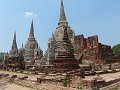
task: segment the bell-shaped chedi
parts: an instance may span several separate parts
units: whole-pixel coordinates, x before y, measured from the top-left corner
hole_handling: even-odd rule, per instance
[[[74,53],[73,55],[74,51],[74,50],[70,40],[69,39],[67,32],[67,27],[65,26],[63,26],[64,30],[63,28],[64,33],[63,37],[61,41],[57,41],[56,47],[55,51],[57,52],[56,55],[53,65],[54,65],[54,69],[57,71],[62,72],[71,71],[72,70],[79,69],[80,68],[78,64],[78,62],[74,57]]]
[[[36,57],[34,57],[36,52],[33,52],[36,50],[36,46],[38,46],[37,40],[35,39],[34,32],[34,26],[33,21],[32,19],[31,28],[30,26],[30,31],[28,39],[25,45],[25,53],[24,57],[25,55],[24,59],[25,57],[25,62],[27,62],[29,66],[29,62],[31,65],[31,63],[34,59]]]

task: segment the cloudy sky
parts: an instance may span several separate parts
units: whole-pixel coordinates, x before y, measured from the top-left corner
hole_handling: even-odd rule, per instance
[[[41,48],[45,51],[47,48],[47,43],[48,39],[54,31],[57,26],[57,25],[59,18],[60,4],[60,0],[1,0],[0,3],[0,51],[6,52],[10,50],[12,42],[14,30],[17,34],[17,39],[18,47],[20,48],[27,40],[29,32],[31,20],[34,19],[35,36]],[[84,34],[86,38],[87,37],[95,35],[99,35],[99,41],[104,44],[107,44],[112,46],[116,44],[120,43],[120,0],[64,0],[65,11],[69,25],[74,30],[76,34]]]

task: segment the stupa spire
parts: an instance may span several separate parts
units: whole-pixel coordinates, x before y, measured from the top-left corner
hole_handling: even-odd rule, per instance
[[[67,23],[67,21],[64,8],[63,0],[61,0],[61,4],[60,13],[59,24],[62,23]]]
[[[18,51],[16,40],[16,32],[14,32],[14,35],[12,44],[10,52],[10,55],[15,55],[19,52]]]
[[[32,20],[30,31],[29,37],[32,38],[30,37],[34,38],[34,30],[33,19]]]
[[[16,32],[15,30],[14,35],[12,46],[12,49],[17,48],[16,37]]]
[[[34,41],[35,39],[34,34],[34,30],[33,19],[32,20],[30,30],[29,36],[28,40],[30,41]]]

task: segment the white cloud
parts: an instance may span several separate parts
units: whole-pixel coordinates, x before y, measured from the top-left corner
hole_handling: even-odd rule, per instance
[[[30,17],[35,18],[37,15],[32,12],[27,12],[29,11],[25,12],[24,11],[25,17]]]

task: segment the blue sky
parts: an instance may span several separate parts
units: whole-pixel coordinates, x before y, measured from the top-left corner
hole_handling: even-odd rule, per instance
[[[16,30],[18,47],[20,48],[27,40],[29,33],[30,26],[32,18],[34,19],[35,36],[41,48],[44,52],[47,48],[47,43],[48,39],[54,31],[57,26],[57,25],[59,18],[60,4],[60,0],[1,0],[0,3],[0,51],[6,52],[10,50],[12,42],[13,36],[14,31]],[[67,19],[69,23],[69,25],[74,30],[77,35],[80,34],[84,34],[86,38],[87,37],[95,35],[99,35],[99,41],[104,44],[107,44],[112,46],[116,44],[120,43],[120,0],[64,0],[64,5]]]

